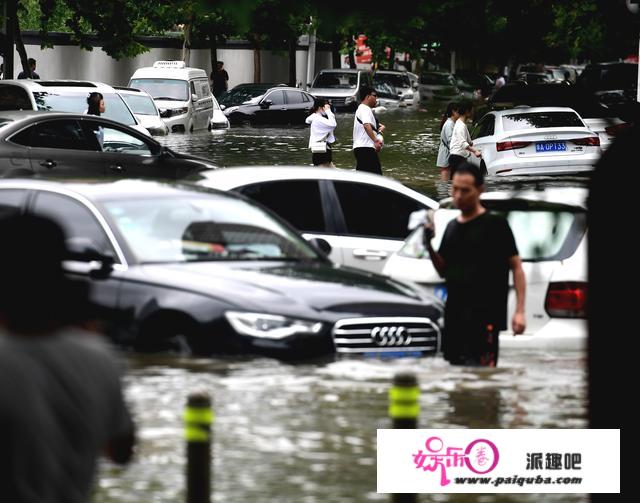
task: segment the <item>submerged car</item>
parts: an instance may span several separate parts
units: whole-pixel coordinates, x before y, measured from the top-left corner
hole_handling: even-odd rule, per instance
[[[413,105],[416,92],[418,86],[417,82],[412,84],[411,79],[407,72],[403,71],[387,70],[380,70],[375,73],[373,77],[374,86],[381,83],[388,84],[396,95],[396,99],[401,98],[404,103],[408,105]]]
[[[84,113],[87,111],[87,98],[90,93],[97,92],[102,94],[105,104],[105,111],[102,116],[138,130],[145,134],[150,135],[147,130],[139,121],[120,95],[116,91],[113,87],[99,82],[64,80],[42,80],[20,79],[16,80],[0,80],[0,111],[25,110],[35,110],[59,112]]]
[[[238,192],[258,202],[273,211],[303,233],[306,238],[321,238],[331,245],[330,258],[337,263],[373,272],[380,273],[385,262],[391,253],[399,249],[408,234],[407,227],[411,213],[423,209],[435,209],[438,205],[436,201],[389,178],[361,171],[315,167],[236,167],[201,173],[199,185],[216,189]]]
[[[124,100],[135,115],[140,124],[146,128],[151,135],[165,135],[169,133],[169,129],[161,117],[160,112],[151,96],[147,92],[137,89],[125,87],[113,87]]]
[[[419,87],[420,101],[440,100],[453,101],[458,100],[462,98],[462,94],[458,87],[454,78],[451,73],[439,71],[426,71],[421,74]]]
[[[587,277],[587,231],[586,208],[587,189],[578,187],[565,188],[548,188],[544,191],[510,191],[490,192],[482,195],[483,206],[506,217],[513,232],[526,276],[526,333],[515,337],[509,330],[501,333],[501,344],[538,347],[544,346],[580,349],[586,347],[587,331],[586,317]],[[391,256],[383,272],[395,279],[416,282],[446,301],[446,287],[443,279],[438,275],[425,248],[423,226],[419,225],[409,236],[401,250]],[[437,251],[448,222],[459,215],[459,210],[452,209],[452,199],[441,201],[441,208],[435,212],[435,235],[432,245]],[[515,293],[510,279],[509,316],[513,313],[515,305]]]
[[[442,312],[441,303],[417,287],[385,277],[335,265],[286,223],[246,198],[234,194],[140,180],[126,180],[110,183],[61,183],[33,180],[4,180],[0,182],[0,213],[27,212],[49,217],[63,226],[71,254],[65,264],[68,275],[90,284],[93,302],[113,312],[114,338],[120,344],[142,350],[176,349],[203,355],[230,353],[259,354],[290,359],[344,355],[389,356],[418,356],[437,352]]]
[[[309,91],[314,97],[325,99],[338,111],[355,111],[361,102],[361,93],[364,87],[374,88],[373,81],[370,71],[362,69],[323,69],[316,76]]]
[[[149,136],[115,121],[93,115],[34,111],[0,111],[0,177],[23,177],[32,176],[44,178],[72,177],[147,178],[179,179],[202,171],[217,168],[206,159],[184,154],[165,147]]]
[[[221,96],[221,103],[225,115],[231,124],[284,124],[303,125],[312,108],[314,99],[310,94],[297,88],[281,86],[242,84]]]
[[[599,102],[594,95],[577,86],[570,86],[554,83],[546,83],[523,86],[508,84],[497,90],[489,99],[485,109],[479,109],[476,117],[481,117],[488,111],[495,111],[509,109],[524,105],[534,107],[568,107],[576,111],[588,128],[599,135],[601,149],[606,149],[616,136],[631,125],[619,117],[617,111]]]
[[[588,128],[577,113],[573,109],[560,107],[542,107],[532,108],[524,106],[512,109],[487,113],[477,124],[471,134],[475,148],[481,151],[482,157],[469,156],[469,162],[478,165],[486,174],[500,176],[525,175],[555,175],[570,174],[591,171],[601,155],[599,136]]]

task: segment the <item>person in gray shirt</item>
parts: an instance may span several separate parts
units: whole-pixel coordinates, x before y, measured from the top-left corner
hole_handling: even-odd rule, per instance
[[[77,503],[90,501],[97,458],[102,452],[115,462],[123,464],[131,460],[134,443],[134,426],[123,397],[118,363],[107,344],[98,333],[81,328],[94,315],[85,284],[73,282],[64,275],[62,264],[66,252],[63,232],[58,225],[43,217],[23,215],[3,218],[0,222],[3,245],[0,249],[0,411],[0,500],[15,503]]]

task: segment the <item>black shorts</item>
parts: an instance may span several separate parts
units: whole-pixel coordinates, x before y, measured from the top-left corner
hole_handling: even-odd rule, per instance
[[[369,172],[382,175],[381,166],[378,153],[373,147],[358,147],[353,149],[356,160],[356,170]]]
[[[312,153],[312,162],[315,167],[322,164],[327,164],[332,162],[332,154],[331,149],[329,145],[327,145],[327,150],[323,153]]]
[[[467,161],[469,159],[466,157],[461,156],[454,154],[450,154],[449,159],[449,166],[451,173],[451,178],[452,178],[456,168],[461,164]]]
[[[464,319],[464,317],[451,317],[446,318],[442,344],[444,358],[452,364],[461,365],[486,366],[493,367],[497,366],[499,351],[499,336],[500,326],[496,323],[481,319]]]

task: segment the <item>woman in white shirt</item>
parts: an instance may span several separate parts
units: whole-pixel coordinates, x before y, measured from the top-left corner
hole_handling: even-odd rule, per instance
[[[321,142],[326,142],[326,152],[318,153],[312,152],[312,162],[314,166],[335,167],[332,160],[331,144],[335,142],[335,137],[333,133],[337,125],[335,117],[328,102],[323,99],[315,99],[312,112],[307,118],[305,122],[311,126],[310,128],[309,149],[314,143]]]
[[[447,105],[446,113],[443,118],[440,129],[441,131],[440,138],[440,142],[436,164],[440,171],[441,180],[446,181],[450,179],[449,159],[450,153],[450,143],[454,125],[458,117],[458,103],[452,102]]]
[[[466,122],[473,114],[473,105],[468,102],[461,102],[458,106],[458,112],[459,116],[454,125],[451,137],[449,161],[449,167],[451,171],[451,176],[453,176],[456,167],[467,160],[471,154],[481,158],[481,152],[473,147],[473,145]]]

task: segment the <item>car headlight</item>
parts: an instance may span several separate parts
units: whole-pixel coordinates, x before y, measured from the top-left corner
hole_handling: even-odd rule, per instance
[[[319,333],[322,328],[322,323],[291,318],[283,316],[259,313],[226,311],[225,316],[235,331],[240,334],[255,337],[269,339],[282,339],[297,334],[314,334]]]
[[[171,109],[172,115],[175,116],[182,115],[188,113],[188,107],[183,107],[185,108],[177,108]]]
[[[239,106],[231,106],[233,107],[228,107],[223,110],[223,113],[227,116],[235,112],[239,109]]]

